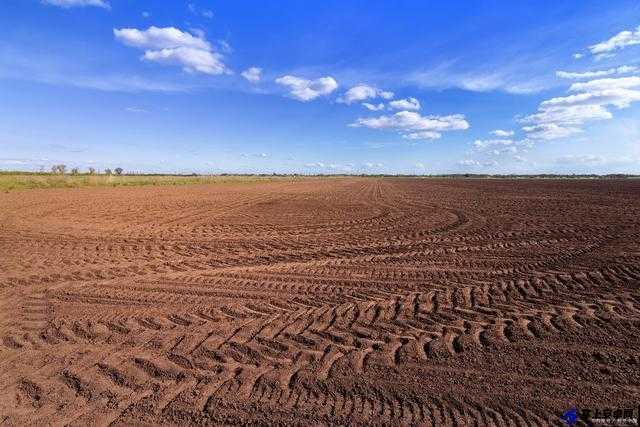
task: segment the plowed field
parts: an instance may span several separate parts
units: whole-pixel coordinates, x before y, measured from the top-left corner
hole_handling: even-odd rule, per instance
[[[640,180],[429,180],[354,178],[246,184],[222,184],[175,187],[99,188],[19,191],[0,195],[0,424],[110,425],[259,423],[328,424],[386,424],[526,426],[560,424],[559,416],[568,408],[638,407],[640,390]]]

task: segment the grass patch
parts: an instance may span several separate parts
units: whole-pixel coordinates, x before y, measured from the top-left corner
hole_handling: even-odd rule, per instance
[[[179,185],[225,183],[248,183],[267,182],[279,180],[288,180],[301,179],[300,177],[288,176],[254,175],[152,175],[90,175],[86,174],[72,175],[64,175],[45,173],[16,173],[0,172],[0,191],[31,189],[62,188],[97,187],[113,187],[155,185]]]

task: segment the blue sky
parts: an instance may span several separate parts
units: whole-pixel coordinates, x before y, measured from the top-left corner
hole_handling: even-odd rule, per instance
[[[462,1],[458,2],[390,1],[243,1],[4,0],[0,19],[5,36],[0,41],[0,169],[38,170],[59,163],[86,168],[122,167],[129,171],[188,172],[413,173],[640,173],[640,1],[585,2],[581,1]]]

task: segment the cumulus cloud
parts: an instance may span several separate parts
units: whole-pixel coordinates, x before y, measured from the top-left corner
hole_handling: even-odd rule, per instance
[[[260,81],[261,77],[262,69],[258,67],[251,67],[241,73],[241,76],[245,78],[247,80],[252,83],[256,83]]]
[[[380,111],[384,109],[385,107],[384,103],[380,103],[376,105],[374,104],[368,103],[364,102],[366,103],[362,103],[362,107],[363,106],[369,110],[372,111]]]
[[[463,115],[458,114],[445,116],[421,116],[419,113],[411,111],[400,111],[392,115],[384,115],[372,118],[359,118],[349,126],[356,127],[366,127],[372,129],[393,129],[398,131],[405,137],[409,139],[435,139],[440,138],[442,132],[456,130],[464,130],[469,128],[469,124]]]
[[[491,130],[491,134],[498,137],[509,137],[514,135],[514,131],[510,130],[505,130],[497,129],[492,131]]]
[[[140,30],[133,28],[114,29],[114,34],[117,39],[127,45],[140,48],[157,49],[185,47],[205,50],[210,47],[209,43],[203,39],[173,27],[168,27],[160,28],[152,26],[146,30]]]
[[[613,106],[619,109],[628,107],[634,102],[640,101],[640,77],[626,77],[622,78],[614,78],[598,79],[585,82],[575,83],[570,86],[569,92],[578,92],[567,96],[552,98],[541,103],[537,112],[519,120],[524,124],[523,131],[527,132],[528,137],[535,139],[552,139],[563,138],[581,132],[580,126],[588,121],[612,119],[613,115],[607,107]]]
[[[46,4],[65,8],[78,7],[98,7],[106,9],[110,9],[110,4],[104,0],[41,0]]]
[[[595,55],[610,54],[627,47],[640,44],[640,25],[635,30],[629,31],[631,30],[622,31],[607,40],[590,46],[588,48],[591,53]]]
[[[625,74],[634,73],[640,70],[640,68],[633,66],[619,66],[621,67],[607,69],[607,70],[590,71],[582,72],[576,72],[556,71],[556,76],[560,77],[560,78],[577,80],[584,79],[589,79],[619,74]]]
[[[222,61],[222,55],[213,51],[211,44],[201,36],[197,36],[173,27],[160,28],[153,26],[145,30],[141,30],[133,28],[113,29],[114,36],[125,45],[138,48],[145,49],[143,59],[163,64],[176,65],[181,65],[186,72],[199,72],[207,74],[216,75],[229,72]]]
[[[381,98],[387,100],[393,98],[394,95],[393,92],[385,91],[379,89],[375,87],[364,84],[360,84],[351,88],[341,97],[337,101],[341,103],[350,104],[354,102],[358,102],[363,101],[370,99]]]
[[[220,60],[221,56],[209,51],[189,48],[174,48],[172,49],[163,49],[155,51],[146,51],[143,57],[147,60],[169,65],[181,65],[185,71],[193,72],[195,71],[207,74],[216,75],[224,73],[226,69]]]
[[[420,110],[421,106],[419,101],[416,98],[410,97],[409,98],[390,101],[389,104],[390,108],[398,110]]]
[[[329,76],[319,78],[314,80],[310,80],[290,75],[285,75],[275,80],[277,84],[281,85],[288,88],[290,96],[303,102],[310,101],[324,95],[328,95],[337,89],[338,85],[335,79]]]

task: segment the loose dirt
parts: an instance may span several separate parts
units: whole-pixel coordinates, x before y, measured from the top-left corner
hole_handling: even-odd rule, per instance
[[[567,408],[636,408],[640,394],[640,180],[428,180],[355,178],[289,182],[158,187],[32,190],[0,194],[0,425],[106,425],[262,423],[327,424],[512,425],[521,426],[561,424],[559,417]]]

